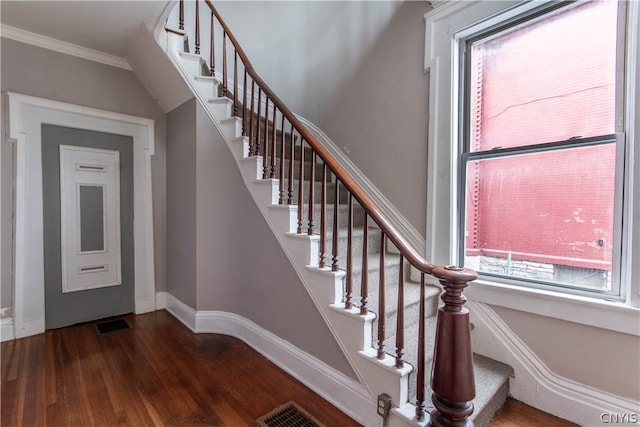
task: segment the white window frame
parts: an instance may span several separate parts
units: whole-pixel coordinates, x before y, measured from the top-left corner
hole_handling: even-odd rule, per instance
[[[474,1],[451,1],[425,14],[425,70],[430,76],[430,101],[427,213],[427,258],[438,264],[459,264],[458,221],[462,213],[458,204],[458,150],[460,110],[459,78],[462,72],[459,62],[460,43],[468,36],[544,5],[548,1]],[[628,139],[626,158],[625,190],[629,195],[623,208],[623,253],[621,271],[621,292],[624,297],[622,301],[607,301],[603,299],[551,290],[528,288],[478,279],[469,286],[465,293],[468,298],[481,302],[640,336],[640,261],[631,262],[640,259],[640,149],[638,141],[640,134],[640,106],[640,85],[635,78],[626,78],[625,83],[625,133]],[[625,50],[625,72],[627,76],[638,76],[640,9],[638,2],[627,2],[627,44]]]

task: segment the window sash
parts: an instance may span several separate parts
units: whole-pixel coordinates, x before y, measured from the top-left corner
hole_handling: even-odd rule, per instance
[[[611,290],[604,290],[568,285],[557,282],[540,280],[479,271],[480,277],[506,284],[546,289],[561,290],[574,294],[591,296],[600,295],[609,300],[624,300],[624,290],[621,286],[621,269],[623,244],[622,227],[623,189],[624,189],[626,141],[624,133],[624,77],[625,63],[626,5],[619,1],[618,12],[617,72],[615,109],[615,134],[604,135],[535,144],[517,147],[501,148],[484,151],[472,152],[470,148],[471,104],[470,82],[471,78],[469,54],[471,44],[477,41],[500,35],[505,31],[528,24],[534,20],[541,20],[553,13],[575,6],[584,2],[576,2],[571,4],[555,3],[539,7],[488,28],[483,29],[460,40],[459,65],[461,71],[459,81],[459,92],[462,96],[462,100],[459,104],[459,110],[463,120],[459,121],[458,130],[459,140],[457,200],[458,211],[456,241],[458,262],[465,260],[467,206],[466,201],[468,163],[473,161],[575,148],[614,143],[616,144],[616,162],[614,200],[613,249],[611,275]]]
[[[459,193],[458,205],[462,214],[458,216],[458,227],[460,239],[458,246],[458,259],[464,260],[466,251],[467,207],[466,189],[468,165],[473,162],[483,160],[505,158],[529,154],[546,153],[563,150],[574,149],[612,144],[616,145],[616,163],[614,197],[614,213],[611,270],[611,290],[599,289],[586,286],[571,285],[564,283],[482,271],[479,272],[481,278],[496,280],[507,284],[528,286],[551,289],[564,289],[573,293],[588,295],[599,294],[615,299],[621,297],[620,279],[622,246],[621,232],[622,226],[622,217],[619,213],[622,208],[622,190],[623,186],[625,138],[623,133],[611,135],[541,144],[531,146],[492,150],[483,152],[462,153],[459,171],[459,181],[463,189]]]

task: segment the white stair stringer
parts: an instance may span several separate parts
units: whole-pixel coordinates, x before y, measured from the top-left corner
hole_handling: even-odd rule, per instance
[[[383,360],[377,359],[375,350],[371,346],[372,324],[376,314],[360,315],[359,309],[345,310],[342,301],[344,271],[333,272],[328,268],[322,269],[318,268],[319,235],[296,234],[297,220],[297,206],[278,205],[279,191],[279,179],[262,179],[263,158],[259,156],[248,157],[248,139],[241,136],[242,130],[241,118],[231,117],[231,105],[223,100],[217,100],[217,87],[213,89],[215,79],[199,77],[202,69],[202,59],[198,56],[181,52],[183,44],[182,36],[167,31],[168,43],[165,52],[207,112],[233,154],[247,188],[329,328],[340,346],[362,385],[362,393],[370,397],[372,413],[375,417],[376,398],[381,392],[391,396],[392,406],[397,408],[411,406],[407,401],[408,389],[408,375],[413,369],[408,363],[399,369],[395,367],[395,359],[387,354]],[[420,425],[404,416],[397,416],[398,410],[391,413],[391,425]],[[331,402],[339,407],[341,402]]]

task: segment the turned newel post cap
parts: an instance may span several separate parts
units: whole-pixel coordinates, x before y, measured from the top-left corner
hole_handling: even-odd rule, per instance
[[[454,283],[466,283],[474,280],[478,278],[478,273],[471,269],[459,266],[450,265],[448,266],[439,266],[434,268],[432,272],[433,276],[441,280]]]

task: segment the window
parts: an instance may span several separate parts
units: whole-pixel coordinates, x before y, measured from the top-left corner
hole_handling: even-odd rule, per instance
[[[621,296],[620,278],[623,241],[622,216],[626,145],[624,100],[625,2],[607,1],[574,2],[555,2],[544,8],[534,9],[466,36],[460,43],[460,104],[458,204],[461,208],[458,223],[458,257],[464,265],[476,269],[482,277],[499,282],[617,298]]]

